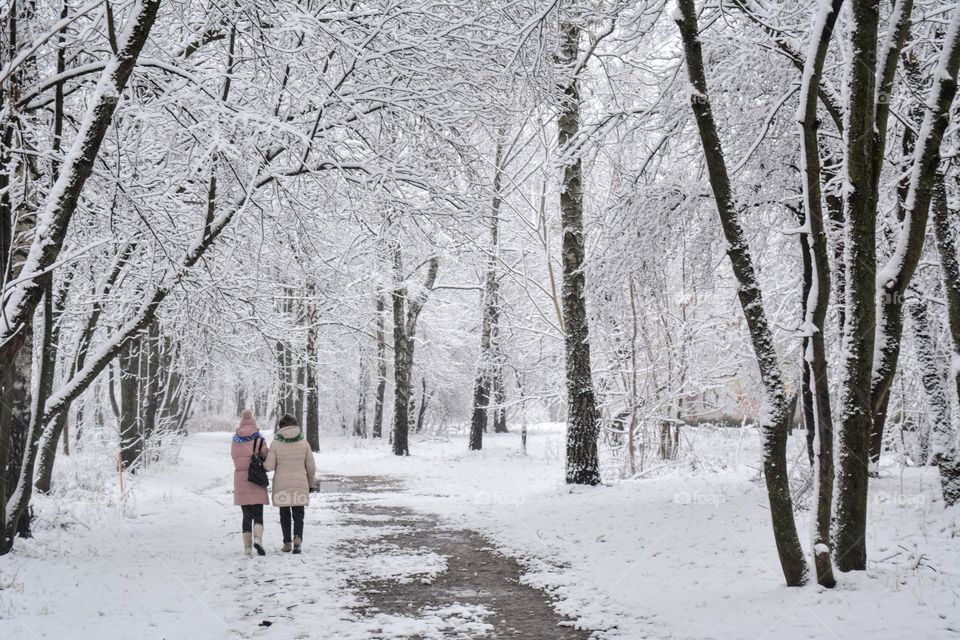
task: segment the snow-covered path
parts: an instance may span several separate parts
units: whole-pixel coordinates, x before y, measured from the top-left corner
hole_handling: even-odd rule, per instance
[[[488,436],[481,452],[468,452],[464,435],[416,438],[410,457],[393,457],[386,442],[329,436],[322,441],[317,466],[326,479],[307,511],[304,555],[281,554],[277,509],[266,509],[266,558],[243,557],[238,509],[232,505],[228,433],[198,433],[186,439],[176,461],[166,459],[133,479],[121,511],[112,459],[115,443],[89,447],[57,467],[58,494],[38,499],[34,539],[18,542],[12,554],[0,558],[0,638],[228,640],[475,638],[582,638],[554,613],[541,587],[553,597],[552,606],[604,640],[731,640],[841,638],[872,640],[911,637],[945,640],[960,635],[959,511],[942,509],[935,469],[886,467],[870,489],[869,571],[842,575],[838,589],[784,588],[775,555],[764,492],[755,470],[759,437],[751,430],[692,430],[685,444],[697,468],[679,465],[662,473],[601,487],[567,487],[563,482],[563,425],[544,425],[531,433],[526,455],[519,452],[519,434]],[[802,466],[803,440],[790,443]],[[492,545],[522,562],[495,554]],[[806,531],[808,511],[799,511]]]
[[[447,564],[495,565],[496,554],[474,532],[444,529],[435,518],[390,505],[390,494],[369,491],[372,487],[326,478],[307,512],[303,555],[281,554],[277,511],[270,506],[265,513],[267,557],[242,556],[239,511],[233,504],[226,434],[196,434],[185,441],[176,464],[143,474],[129,493],[124,511],[89,509],[66,518],[79,523],[55,534],[43,531],[0,564],[0,638],[300,638],[438,638],[501,637],[494,629],[511,629],[503,637],[535,637],[515,630],[502,612],[475,601],[491,588],[509,590],[504,600],[516,610],[528,592],[527,622],[550,633],[543,638],[584,638],[588,635],[562,626],[541,592],[518,584],[519,566],[511,567],[514,575],[492,576],[503,583],[470,584],[475,567],[453,571]],[[443,583],[444,598],[426,598],[439,574],[454,574],[458,584]],[[440,539],[444,554],[436,551]]]
[[[338,541],[329,510],[321,506],[308,510],[308,552],[298,558],[276,552],[279,538],[275,509],[268,511],[267,541],[271,554],[264,559],[249,559],[240,553],[239,515],[232,503],[231,469],[224,462],[223,434],[200,434],[185,440],[176,467],[150,471],[135,480],[122,515],[119,508],[100,511],[92,503],[75,515],[76,524],[57,536],[20,545],[11,561],[1,567],[5,590],[0,603],[0,636],[13,638],[119,637],[166,638],[230,638],[252,636],[256,629],[246,612],[290,605],[295,597],[312,600],[327,622],[336,621],[338,599],[334,571],[328,556]],[[286,576],[283,584],[268,581],[275,575]]]

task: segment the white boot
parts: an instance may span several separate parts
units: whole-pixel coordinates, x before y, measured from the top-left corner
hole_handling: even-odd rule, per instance
[[[265,551],[262,545],[263,529],[263,524],[255,524],[253,530],[253,545],[257,552],[261,556],[265,556]]]
[[[251,532],[243,532],[244,553],[248,555],[252,555],[253,535]]]

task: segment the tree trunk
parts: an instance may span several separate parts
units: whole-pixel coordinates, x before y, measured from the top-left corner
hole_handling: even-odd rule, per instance
[[[600,416],[596,404],[591,365],[589,333],[586,305],[584,223],[583,219],[582,162],[577,146],[580,123],[579,43],[581,32],[576,24],[566,22],[561,25],[560,61],[571,75],[566,86],[558,120],[558,145],[564,159],[560,201],[562,233],[562,307],[565,336],[567,412],[566,461],[565,479],[568,484],[596,485],[601,482],[597,444]]]
[[[913,293],[919,298],[910,301],[907,305],[915,340],[916,354],[920,365],[921,381],[927,396],[929,411],[928,417],[929,425],[918,429],[920,455],[917,463],[921,465],[931,464],[932,460],[933,442],[941,445],[950,443],[952,432],[950,421],[949,400],[945,383],[946,373],[938,356],[931,329],[927,303],[915,289]]]
[[[52,483],[52,475],[58,442],[62,433],[64,441],[64,454],[69,456],[69,434],[65,431],[68,414],[65,410],[48,425],[41,424],[41,428],[45,427],[41,442],[41,449],[38,463],[39,469],[35,486],[36,490],[42,493],[49,493]],[[75,271],[69,270],[52,303],[50,335],[42,352],[43,357],[49,359],[47,366],[50,373],[50,384],[40,389],[39,406],[44,407],[53,388],[53,379],[58,355],[61,351],[61,318],[66,305],[66,300]]]
[[[42,329],[38,383],[35,396],[29,397],[29,388],[25,390],[30,407],[27,414],[29,421],[22,438],[17,440],[15,449],[22,447],[19,458],[9,460],[8,475],[8,486],[13,487],[10,497],[0,505],[5,518],[0,543],[0,556],[12,549],[14,537],[31,537],[29,509],[34,479],[33,474],[43,428],[43,403],[52,391],[56,352],[53,348],[54,330],[54,312],[52,272],[47,272],[38,279],[43,292],[42,319]],[[10,474],[15,466],[17,477],[11,482]]]
[[[53,389],[53,379],[57,354],[54,343],[56,337],[54,328],[56,306],[53,300],[53,272],[47,272],[39,278],[43,290],[42,321],[42,332],[40,346],[40,360],[35,394],[30,399],[29,425],[24,433],[21,457],[11,461],[8,473],[16,468],[17,476],[10,486],[14,487],[9,502],[1,506],[9,519],[3,532],[4,539],[12,543],[14,534],[24,539],[31,537],[30,524],[30,503],[33,487],[33,471],[40,448],[40,440],[43,434],[43,405]],[[1,546],[9,550],[7,544]]]
[[[307,338],[305,365],[306,369],[306,437],[312,452],[319,452],[319,392],[317,374],[317,346],[318,333],[316,305],[313,299],[314,291],[312,285],[308,285],[306,310]]]
[[[176,425],[174,431],[179,434],[186,435],[185,425],[192,415],[192,407],[195,396],[191,391],[187,396],[177,417]]]
[[[142,338],[138,337],[127,341],[119,358],[120,372],[120,456],[124,469],[132,473],[136,472],[136,465],[139,461],[143,452],[143,441],[139,416],[140,400],[140,386],[138,376],[142,344]]]
[[[143,436],[145,445],[154,437],[157,423],[157,416],[161,394],[160,383],[159,324],[155,319],[148,327],[148,331],[144,341],[144,353],[142,357],[146,374],[143,386],[144,397],[142,403]]]
[[[178,419],[183,388],[182,377],[176,366],[178,355],[177,347],[169,336],[163,339],[162,358],[163,362],[162,367],[168,373],[164,391],[164,395],[160,407],[162,420],[175,424]]]
[[[409,455],[408,437],[409,425],[410,379],[410,359],[407,354],[408,342],[404,330],[406,288],[402,286],[402,265],[399,246],[394,251],[394,288],[392,292],[394,332],[394,411],[392,433],[393,451],[395,455]]]
[[[393,451],[395,455],[409,455],[409,443],[410,403],[412,394],[411,379],[413,369],[416,325],[419,315],[433,288],[437,277],[439,262],[435,256],[429,260],[427,274],[419,295],[408,301],[408,290],[404,284],[402,261],[399,243],[393,249],[394,264],[393,268],[394,286],[392,294],[394,327],[395,395],[392,437]]]
[[[415,432],[420,434],[424,426],[426,413],[428,408],[430,398],[432,394],[428,396],[426,377],[421,377],[421,397],[418,408],[417,415]]]
[[[2,392],[0,399],[0,440],[0,533],[16,529],[16,522],[11,525],[7,520],[7,511],[8,501],[16,497],[14,492],[18,484],[23,457],[30,427],[31,372],[33,351],[33,330],[31,324],[26,326],[20,336],[25,346],[16,352],[17,362],[11,367],[4,367],[2,372],[4,376]],[[5,554],[12,546],[14,537],[5,535],[0,542],[0,555]]]
[[[832,265],[831,274],[833,278],[833,298],[835,303],[838,333],[842,342],[845,334],[846,324],[845,302],[846,297],[845,240],[845,214],[843,209],[844,203],[843,197],[835,189],[828,191],[825,195],[826,210],[828,219],[828,234],[832,241]],[[836,167],[830,164],[832,159],[828,157],[821,168],[823,173],[823,183],[835,183],[837,178]]]
[[[924,110],[924,118],[919,130],[922,137],[917,139],[906,198],[904,202],[904,222],[897,239],[893,255],[878,275],[876,286],[878,313],[876,333],[878,359],[874,362],[872,385],[874,421],[871,442],[870,459],[875,465],[881,452],[889,392],[897,369],[903,325],[903,308],[905,293],[921,257],[936,172],[939,166],[941,142],[950,120],[950,109],[957,90],[956,80],[960,62],[960,10],[955,10],[949,31],[944,38],[941,55],[927,103],[932,108]]]
[[[876,270],[876,203],[874,171],[875,136],[875,82],[877,63],[877,39],[879,4],[876,0],[853,0],[851,46],[849,111],[847,116],[845,177],[848,184],[845,195],[847,270],[846,326],[843,353],[844,360],[843,401],[840,411],[838,490],[834,535],[837,567],[842,571],[863,570],[866,564],[866,524],[869,448],[873,419],[870,389],[874,343],[875,304],[873,299]]]
[[[385,336],[386,304],[385,297],[382,292],[378,292],[376,303],[376,329],[377,351],[377,381],[374,417],[372,432],[372,438],[381,438],[387,377],[386,340]]]
[[[299,425],[304,425],[304,415],[306,382],[306,375],[301,356],[295,357],[296,367],[296,380],[294,392],[294,413]]]
[[[739,285],[738,296],[747,324],[758,363],[767,401],[767,423],[762,425],[764,474],[766,482],[775,539],[785,580],[789,587],[806,583],[807,567],[797,533],[790,490],[786,456],[788,419],[786,398],[772,335],[763,304],[745,234],[739,220],[727,169],[708,96],[696,10],[693,0],[679,0],[676,18],[681,34],[691,89],[691,104],[697,123],[715,201],[723,230],[729,244],[728,253],[733,271]]]
[[[480,450],[482,446],[482,437],[487,425],[495,363],[493,345],[495,328],[498,314],[497,273],[497,262],[499,258],[499,213],[501,205],[501,191],[503,156],[503,133],[501,128],[498,132],[494,162],[493,195],[490,219],[490,233],[491,243],[485,276],[482,309],[481,342],[474,389],[469,448],[473,450]]]
[[[31,427],[31,381],[33,358],[33,309],[24,317],[17,331],[0,339],[0,449],[0,556],[11,549],[19,520],[8,512],[8,503],[17,501],[16,489]],[[21,273],[21,265],[27,257],[27,248],[16,239],[25,236],[36,222],[29,212],[17,213],[17,209],[34,209],[28,202],[13,204],[10,186],[24,179],[24,162],[11,152],[14,147],[15,135],[20,129],[15,109],[23,84],[30,79],[22,66],[6,82],[0,83],[0,104],[4,106],[0,126],[0,239],[0,282],[3,286],[0,304],[7,300],[9,283],[15,281]],[[11,2],[7,7],[3,25],[5,49],[0,56],[0,62],[6,63],[15,59],[20,52],[21,30],[28,30],[34,18],[34,4],[30,2]],[[38,296],[41,283],[35,282]]]
[[[659,455],[662,460],[670,460],[674,458],[674,450],[672,434],[672,426],[669,421],[665,420],[659,424]]]
[[[483,335],[487,330],[485,317],[481,340],[481,363],[479,364],[474,387],[473,404],[469,442],[469,450],[482,450],[483,437],[487,424],[487,411],[490,400],[490,380],[483,369],[486,365],[483,361],[483,352],[486,346],[483,339]]]
[[[493,417],[494,433],[508,433],[506,417],[506,400],[505,383],[503,373],[503,368],[502,363],[497,367],[493,381],[493,387],[494,413]]]
[[[806,433],[807,455],[812,467],[815,463],[816,418],[811,383],[811,367],[807,357],[810,347],[810,339],[809,335],[804,335],[801,342],[801,388],[795,397],[799,398],[803,417],[803,422]],[[801,313],[804,320],[808,314],[808,303],[812,284],[812,257],[807,239],[807,233],[801,233],[800,238],[803,274],[802,279]],[[793,410],[793,400],[788,410],[792,422]],[[800,221],[801,226],[805,224],[805,216]]]
[[[958,249],[953,235],[955,229],[960,228],[960,218],[955,210],[949,209],[942,175],[940,175],[934,192],[933,211],[934,221],[933,228],[940,264],[942,281],[946,302],[948,325],[953,349],[951,360],[955,364],[951,369],[956,392],[956,398],[960,403],[960,260],[958,260]]]
[[[800,97],[801,164],[804,175],[804,233],[800,235],[803,243],[805,298],[803,302],[804,318],[803,362],[804,368],[804,411],[811,461],[816,460],[815,481],[817,500],[817,514],[812,547],[818,583],[828,589],[835,586],[831,556],[831,525],[834,479],[833,430],[825,337],[826,319],[830,295],[830,267],[823,211],[822,178],[817,112],[820,79],[833,30],[844,0],[823,0],[819,12],[819,33],[814,33],[811,53],[806,59]]]
[[[286,404],[288,379],[286,357],[286,351],[282,341],[278,340],[275,345],[275,354],[277,365],[277,412],[280,417],[286,413],[287,403]]]
[[[368,377],[366,360],[362,351],[360,357],[360,369],[358,381],[358,391],[357,408],[354,423],[353,435],[357,437],[367,438],[367,395]]]
[[[942,282],[947,311],[947,319],[952,346],[951,361],[951,372],[956,398],[960,403],[960,264],[957,247],[953,234],[960,219],[956,212],[948,207],[947,196],[942,174],[938,174],[932,199],[934,237],[940,262]],[[939,467],[944,498],[947,506],[954,506],[960,499],[960,456],[957,452],[952,437],[941,440],[936,436],[931,443],[931,456],[934,463]]]

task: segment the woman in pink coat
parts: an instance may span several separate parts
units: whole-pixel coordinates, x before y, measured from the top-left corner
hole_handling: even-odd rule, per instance
[[[269,505],[267,489],[248,480],[248,471],[251,458],[255,451],[265,460],[269,452],[269,448],[260,433],[252,411],[244,409],[241,415],[241,421],[233,437],[231,451],[234,467],[234,504],[242,508],[242,529],[245,554],[251,555],[254,547],[260,556],[266,555],[262,544],[263,526],[263,505]]]

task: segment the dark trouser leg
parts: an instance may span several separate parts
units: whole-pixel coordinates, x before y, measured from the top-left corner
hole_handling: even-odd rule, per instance
[[[252,505],[241,505],[242,513],[242,532],[246,533],[252,531],[253,516],[253,512],[251,510]]]
[[[280,521],[284,543],[292,542],[291,529],[291,507],[280,507],[279,511],[280,513]]]
[[[303,535],[303,529],[305,509],[303,506],[292,507],[292,512],[294,528],[294,536],[302,539]]]
[[[248,505],[250,510],[252,519],[254,524],[258,524],[263,525],[263,504],[258,504],[256,505]]]

